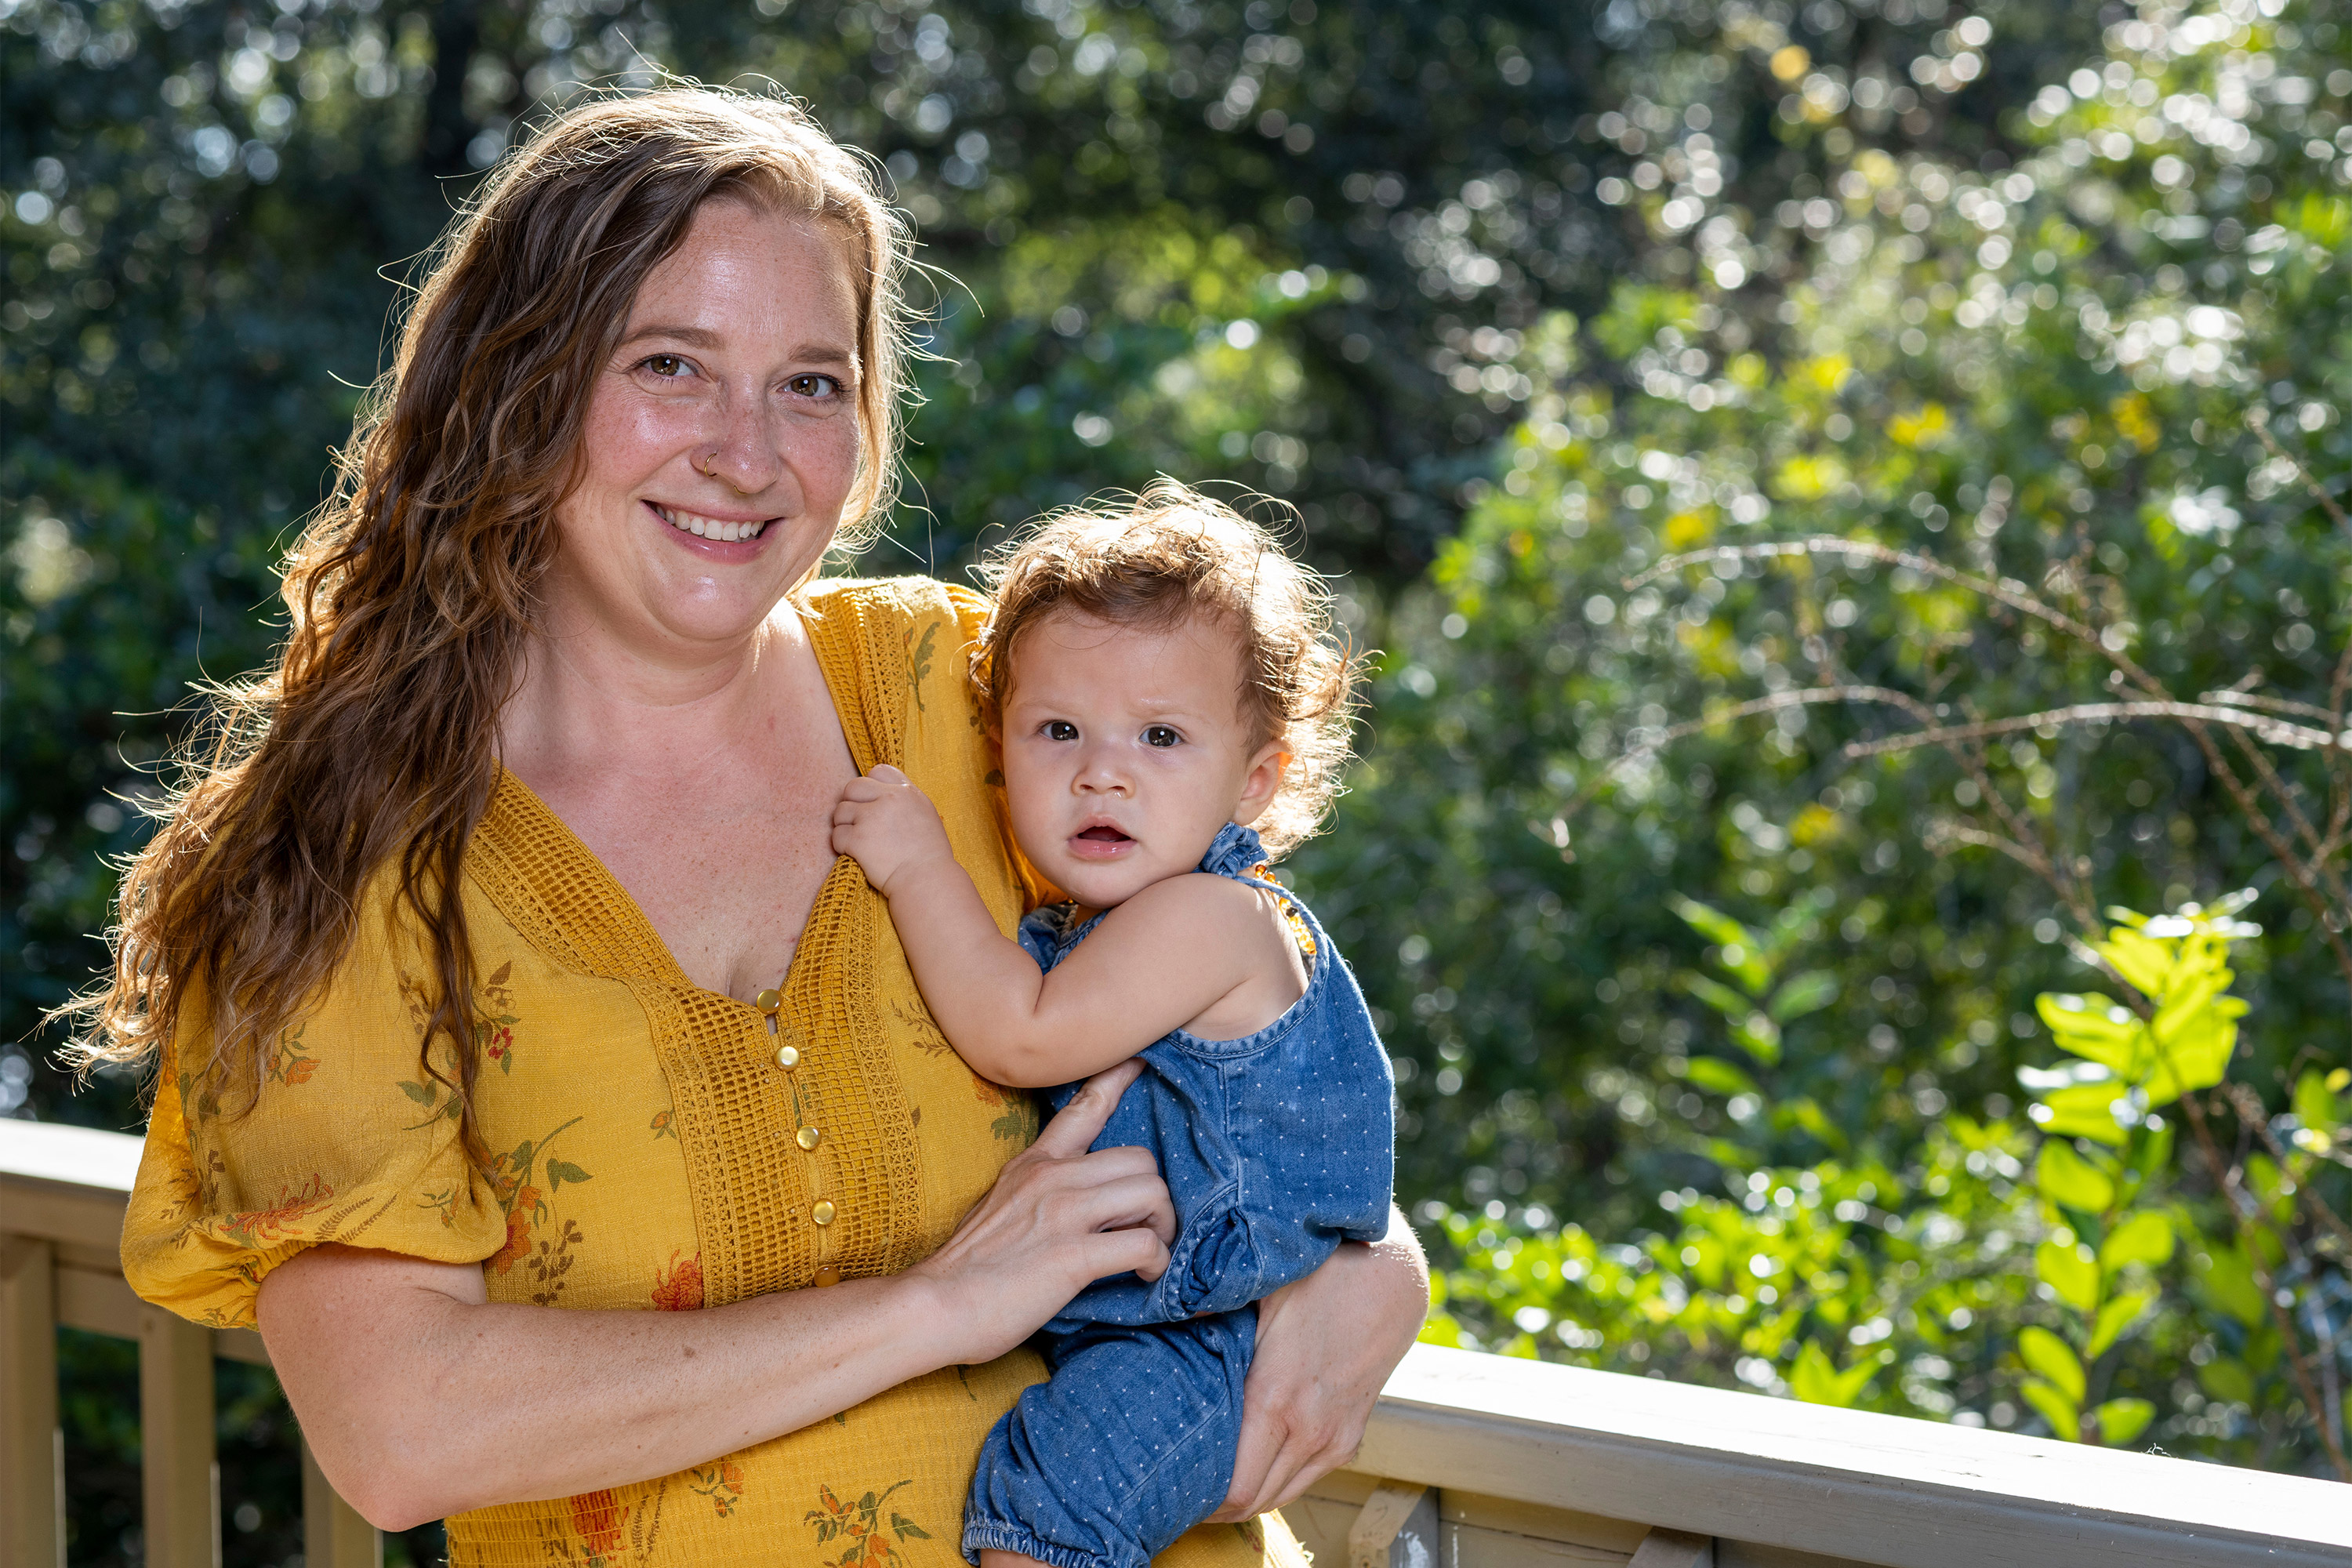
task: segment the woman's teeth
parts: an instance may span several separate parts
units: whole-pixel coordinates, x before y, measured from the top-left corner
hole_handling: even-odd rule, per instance
[[[724,542],[753,539],[759,537],[766,526],[766,521],[752,522],[736,522],[707,518],[681,510],[656,506],[655,510],[671,526],[697,536]]]

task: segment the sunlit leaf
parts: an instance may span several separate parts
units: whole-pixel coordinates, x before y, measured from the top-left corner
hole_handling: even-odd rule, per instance
[[[1760,1063],[1768,1066],[1779,1061],[1781,1054],[1781,1044],[1779,1027],[1761,1012],[1750,1014],[1731,1029],[1732,1038]]]
[[[2092,1414],[2098,1429],[2099,1440],[2106,1446],[2120,1447],[2131,1443],[2148,1425],[2156,1414],[2156,1406],[2145,1399],[2125,1397],[2108,1400],[2097,1406]]]
[[[2111,1109],[2126,1097],[2121,1083],[2112,1082],[2077,1085],[2056,1090],[2028,1110],[2029,1119],[2050,1138],[2084,1137],[2119,1147],[2125,1141],[2125,1131]]]
[[[2035,1249],[2035,1271],[2041,1279],[2051,1286],[2060,1300],[2086,1315],[2094,1312],[2099,1302],[2101,1292],[2100,1276],[2096,1264],[2080,1257],[2073,1247],[2063,1247],[2054,1242],[2043,1242]]]
[[[2308,1068],[2298,1077],[2293,1097],[2294,1112],[2305,1128],[2326,1130],[2337,1126],[2342,1119],[2336,1096],[2327,1080],[2330,1076],[2316,1068]]]
[[[2173,955],[2168,946],[2133,929],[2112,929],[2108,940],[2093,945],[2124,979],[2152,1000],[2163,997],[2173,966]]]
[[[1685,1080],[1706,1091],[1727,1096],[1758,1091],[1754,1080],[1738,1067],[1717,1058],[1695,1057],[1688,1059]]]
[[[2052,1384],[2038,1378],[2029,1378],[2021,1384],[2019,1394],[2051,1424],[2053,1436],[2067,1441],[2080,1441],[2080,1418],[2078,1404]]]
[[[2111,1274],[2130,1264],[2159,1265],[2169,1259],[2174,1249],[2175,1237],[2171,1221],[2163,1212],[2151,1210],[2133,1214],[2110,1231],[2099,1247],[2099,1265],[2103,1272]]]
[[[2155,1290],[2140,1290],[2115,1297],[2100,1307],[2089,1341],[2084,1347],[2086,1355],[2094,1359],[2104,1353],[2158,1299]]]
[[[1841,1373],[1818,1343],[1809,1341],[1802,1346],[1789,1375],[1790,1390],[1800,1401],[1844,1407],[1853,1405],[1875,1375],[1881,1364],[1875,1356],[1866,1355]]]
[[[2201,1290],[2218,1308],[2249,1327],[2262,1324],[2268,1315],[2261,1289],[2242,1252],[2226,1245],[2215,1244],[2191,1262],[2193,1276]]]
[[[2229,1357],[2218,1357],[2206,1365],[2197,1369],[2198,1383],[2211,1399],[2251,1406],[2256,1399],[2256,1386],[2252,1374],[2242,1362]]]
[[[2085,1381],[2083,1366],[2073,1350],[2054,1333],[2037,1326],[2028,1326],[2020,1331],[2019,1352],[2025,1364],[2063,1392],[2071,1403],[2079,1405],[2084,1394]]]
[[[1677,978],[1689,993],[1729,1020],[1744,1018],[1754,1007],[1749,998],[1727,985],[1708,976],[1686,973]]]
[[[2137,1078],[2147,1048],[2145,1025],[2133,1014],[2099,993],[2081,995],[2045,994],[2036,998],[2036,1010],[2061,1048],[2105,1066],[2126,1079]]]
[[[2115,1200],[2115,1182],[2084,1160],[2059,1137],[2045,1139],[2036,1163],[2035,1175],[2037,1187],[2047,1199],[2093,1215],[2103,1215]]]
[[[1826,1007],[1835,1000],[1840,989],[1838,978],[1828,971],[1809,971],[1793,977],[1776,992],[1768,1005],[1769,1015],[1777,1022],[1785,1024]]]

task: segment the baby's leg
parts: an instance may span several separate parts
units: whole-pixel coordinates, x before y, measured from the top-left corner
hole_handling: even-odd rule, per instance
[[[1051,1381],[1031,1387],[986,1439],[968,1503],[962,1543],[966,1555],[991,1567],[1034,1562],[1048,1568],[1140,1568],[1221,1504],[1230,1485],[1255,1324],[1255,1307],[1178,1323],[1140,1327],[1099,1325],[1053,1338],[1048,1348]]]

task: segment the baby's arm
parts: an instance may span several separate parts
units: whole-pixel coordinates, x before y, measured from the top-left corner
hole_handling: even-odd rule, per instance
[[[848,786],[834,815],[833,848],[858,859],[870,883],[889,900],[898,932],[924,999],[953,1047],[982,1077],[1014,1087],[1044,1087],[1072,1081],[1131,1057],[1165,1034],[1192,1021],[1244,982],[1263,962],[1264,921],[1245,919],[1250,891],[1223,878],[1187,874],[1153,885],[1133,897],[1048,976],[1018,943],[1003,936],[969,877],[955,860],[937,810],[900,771],[884,764]]]

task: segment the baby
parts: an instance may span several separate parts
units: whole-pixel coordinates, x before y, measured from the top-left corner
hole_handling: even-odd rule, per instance
[[[1266,863],[1316,829],[1346,758],[1352,668],[1327,637],[1327,595],[1256,526],[1223,506],[1164,479],[1122,513],[1068,513],[1040,527],[994,564],[995,604],[973,664],[998,731],[1010,824],[1021,852],[1072,901],[1030,914],[1013,942],[999,931],[922,793],[887,765],[849,785],[835,815],[835,843],[886,897],[919,989],[947,1038],[976,1072],[1001,1084],[1045,1088],[1058,1110],[1084,1078],[1140,1053],[1147,1064],[1095,1146],[1146,1146],[1157,1156],[1174,1204],[1179,1232],[1160,1278],[1112,1277],[1086,1289],[1039,1336],[1052,1379],[1028,1390],[986,1439],[968,1506],[961,1547],[983,1567],[1139,1568],[1222,1503],[1231,1481],[1259,1298],[1316,1269],[1343,1239],[1377,1240],[1387,1228],[1393,1164],[1390,1065],[1354,978],[1307,908],[1272,879]]]

